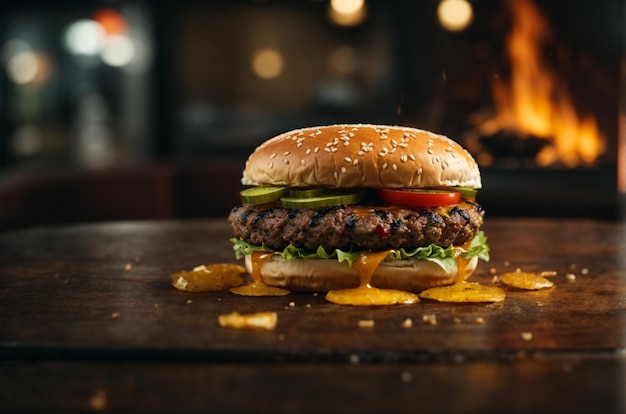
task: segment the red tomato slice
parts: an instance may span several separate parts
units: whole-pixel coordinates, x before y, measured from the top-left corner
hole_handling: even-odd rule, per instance
[[[397,204],[415,207],[428,207],[450,205],[459,203],[461,198],[461,194],[455,191],[437,190],[409,189],[400,190],[386,189],[377,189],[377,196],[382,200],[393,204]]]

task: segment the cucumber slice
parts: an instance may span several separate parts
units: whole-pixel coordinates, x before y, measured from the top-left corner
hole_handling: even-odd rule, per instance
[[[293,187],[289,189],[289,196],[297,198],[307,198],[320,196],[327,192],[325,187]]]
[[[268,187],[253,187],[245,189],[240,192],[241,197],[243,201],[249,204],[261,204],[279,200],[280,198],[288,193],[288,187],[282,186],[270,186]]]
[[[325,207],[354,204],[360,202],[366,197],[367,192],[363,190],[333,191],[320,196],[304,198],[292,197],[281,197],[281,203],[284,207],[291,208],[308,208]]]

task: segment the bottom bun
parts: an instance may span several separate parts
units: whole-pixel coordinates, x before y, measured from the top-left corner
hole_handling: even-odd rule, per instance
[[[358,287],[360,283],[360,278],[356,270],[346,262],[340,262],[334,259],[296,259],[288,260],[277,254],[270,259],[262,263],[260,269],[261,279],[265,284],[295,291],[324,291]],[[412,292],[419,292],[429,288],[454,284],[457,280],[457,268],[452,272],[447,272],[434,262],[423,260],[395,260],[382,262],[375,271],[370,284],[375,287],[387,289],[394,289]],[[478,258],[474,257],[468,262],[463,280],[468,278],[477,267]],[[245,256],[245,264],[247,271],[252,275],[252,262],[250,254]]]

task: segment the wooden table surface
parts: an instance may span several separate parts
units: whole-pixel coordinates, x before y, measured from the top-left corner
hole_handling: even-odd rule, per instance
[[[518,268],[528,271],[557,271],[554,290],[533,292],[508,290],[503,304],[445,304],[424,300],[414,305],[379,307],[349,307],[327,303],[322,294],[293,292],[285,297],[244,297],[225,292],[185,293],[171,287],[169,274],[203,264],[235,261],[229,241],[230,231],[225,220],[117,222],[34,228],[0,234],[0,412],[27,411],[120,411],[303,412],[626,412],[626,223],[609,221],[488,218],[484,227],[492,249],[490,263],[481,263],[472,280],[491,285],[490,268],[500,273]],[[231,312],[276,311],[279,323],[274,331],[235,330],[218,327],[218,315]],[[373,328],[359,328],[358,321],[374,319]],[[409,329],[401,325],[409,317],[414,323]],[[435,316],[436,325],[424,321]]]

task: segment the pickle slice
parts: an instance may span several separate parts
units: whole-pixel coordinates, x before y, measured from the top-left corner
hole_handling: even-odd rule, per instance
[[[280,198],[288,193],[288,187],[282,186],[266,186],[264,187],[253,187],[245,189],[240,192],[241,197],[243,201],[249,204],[261,204],[279,200]]]
[[[354,204],[360,202],[366,197],[366,190],[355,190],[353,191],[332,191],[320,196],[304,198],[292,197],[282,197],[281,202],[284,207],[291,208],[306,208],[325,207]]]
[[[468,187],[454,187],[453,190],[461,193],[461,197],[464,199],[474,199],[476,196],[478,191],[475,189]]]
[[[289,189],[289,196],[299,198],[307,198],[320,196],[327,192],[325,187],[293,187]]]

